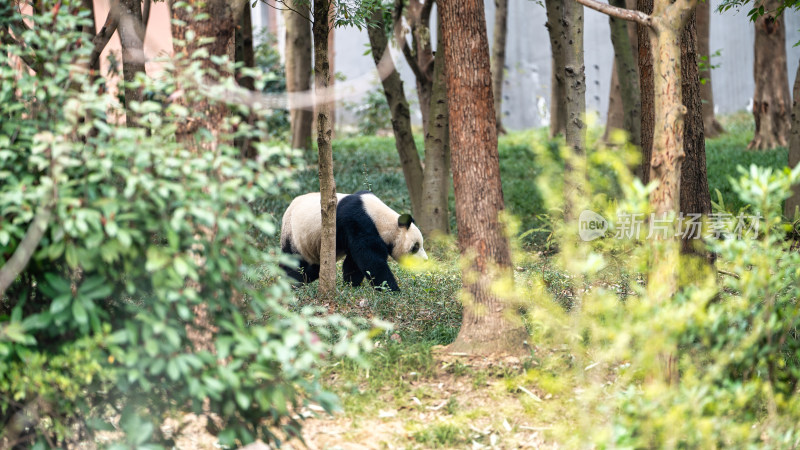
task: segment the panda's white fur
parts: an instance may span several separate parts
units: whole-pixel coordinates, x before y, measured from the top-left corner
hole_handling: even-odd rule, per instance
[[[399,289],[386,263],[386,257],[390,255],[393,259],[398,260],[405,255],[413,253],[419,257],[427,259],[420,230],[414,223],[400,224],[400,215],[385,204],[372,193],[363,191],[354,194],[337,193],[337,260],[346,256],[344,267],[345,280],[358,285],[366,275],[378,282],[386,281],[393,290]],[[281,230],[281,247],[284,252],[299,255],[301,272],[287,267],[287,274],[301,281],[311,282],[317,279],[320,261],[321,227],[320,193],[309,193],[295,198],[284,213]]]
[[[287,244],[291,245],[292,252],[301,255],[308,263],[320,265],[321,229],[321,213],[320,192],[305,194],[297,197],[291,202],[282,219],[281,234],[281,247],[286,248]],[[337,201],[350,194],[337,193]],[[337,255],[338,260],[342,255]]]

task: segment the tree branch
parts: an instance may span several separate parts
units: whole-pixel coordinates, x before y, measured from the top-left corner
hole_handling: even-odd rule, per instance
[[[6,290],[14,281],[26,266],[34,252],[38,246],[48,226],[52,213],[53,204],[51,196],[47,195],[43,204],[37,212],[25,235],[12,256],[0,269],[0,298],[3,298]]]
[[[142,22],[142,26],[144,30],[146,30],[149,20],[150,16],[151,4],[151,0],[143,0]]]
[[[429,27],[430,21],[430,17],[433,4],[436,0],[425,0],[422,7],[420,14],[420,21],[424,26]]]
[[[118,27],[119,21],[119,6],[117,0],[112,0],[107,18],[103,26],[92,40],[93,48],[90,58],[89,69],[99,70],[100,64],[100,56],[103,50]]]
[[[402,52],[417,80],[422,80],[426,78],[424,74],[418,64],[417,60],[412,53],[411,49],[407,41],[403,38],[402,47]]]
[[[639,11],[630,10],[625,8],[621,8],[609,5],[609,4],[600,2],[596,0],[573,0],[589,8],[610,16],[624,20],[633,21],[647,27],[652,27],[652,17]]]

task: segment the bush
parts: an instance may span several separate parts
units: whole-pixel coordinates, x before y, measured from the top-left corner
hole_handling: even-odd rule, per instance
[[[544,404],[542,417],[558,417],[553,432],[555,439],[567,446],[649,448],[794,447],[800,438],[796,428],[800,415],[797,391],[800,375],[800,354],[798,290],[800,255],[789,248],[779,206],[800,179],[800,169],[779,171],[751,166],[749,171],[739,167],[740,177],[731,180],[731,189],[749,209],[742,223],[746,232],[739,236],[737,212],[717,210],[703,232],[708,246],[718,257],[713,265],[691,256],[678,256],[674,249],[675,241],[621,240],[612,237],[621,224],[618,213],[648,212],[647,194],[650,188],[640,185],[625,169],[626,163],[610,150],[589,151],[589,166],[613,167],[623,194],[616,199],[592,180],[577,210],[590,209],[606,217],[611,228],[605,238],[589,242],[578,241],[575,229],[558,228],[555,233],[560,251],[556,260],[572,284],[572,309],[567,312],[555,303],[541,275],[534,274],[524,297],[534,299],[527,316],[539,364],[526,377],[554,398]],[[547,177],[554,172],[547,163],[543,169],[542,190],[558,189],[560,177]],[[758,234],[754,240],[751,228],[757,226]],[[721,238],[711,236],[718,228]]]
[[[91,50],[75,44],[87,38],[77,31],[88,19],[88,13],[72,14],[76,2],[66,2],[59,11],[27,16],[33,26],[18,37],[26,46],[2,44],[0,53],[26,57],[38,63],[38,74],[3,63],[0,72],[0,260],[7,261],[18,250],[35,217],[47,219],[45,232],[29,263],[0,298],[0,441],[3,445],[71,446],[94,437],[98,430],[116,430],[125,448],[172,444],[159,428],[166,417],[182,411],[211,416],[221,445],[243,444],[258,439],[274,441],[299,434],[303,405],[314,402],[329,412],[336,407],[336,397],[319,387],[317,366],[329,354],[355,358],[370,345],[365,322],[324,315],[319,309],[297,307],[287,282],[274,279],[282,259],[276,247],[263,248],[256,236],[274,236],[279,226],[269,217],[256,214],[250,204],[293,187],[289,174],[299,166],[288,149],[268,146],[263,122],[248,128],[235,113],[219,125],[217,138],[203,128],[187,143],[175,141],[178,124],[201,117],[190,102],[205,101],[212,105],[230,97],[231,79],[210,85],[198,62],[173,56],[158,79],[140,78],[137,83],[155,98],[170,99],[179,84],[186,95],[178,101],[147,101],[130,105],[138,127],[126,127],[118,122],[124,110],[117,99],[74,67]],[[241,160],[232,143],[241,136],[257,141],[258,160]],[[13,4],[0,5],[0,31],[23,18]],[[245,106],[226,102],[226,107],[247,113]]]

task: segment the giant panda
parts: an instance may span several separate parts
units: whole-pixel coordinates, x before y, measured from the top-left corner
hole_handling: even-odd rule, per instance
[[[344,281],[359,286],[366,276],[376,286],[386,285],[393,291],[400,290],[387,262],[389,254],[397,261],[402,255],[413,254],[427,260],[423,244],[423,236],[409,214],[398,214],[369,191],[361,191],[354,194],[337,193],[336,240],[337,260],[344,257],[343,270]],[[281,248],[283,252],[299,256],[299,267],[283,267],[288,275],[298,281],[309,283],[319,278],[321,237],[320,193],[310,193],[294,198],[283,215],[281,230]]]

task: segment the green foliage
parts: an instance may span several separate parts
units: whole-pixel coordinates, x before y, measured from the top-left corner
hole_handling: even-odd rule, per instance
[[[357,125],[358,133],[362,135],[373,135],[382,130],[390,129],[392,125],[391,120],[391,113],[385,96],[381,87],[367,91],[367,95],[357,103],[346,103],[345,107],[354,113],[357,120]]]
[[[800,309],[797,302],[800,255],[785,242],[780,203],[788,195],[791,184],[800,181],[800,170],[739,169],[739,177],[730,179],[732,192],[761,219],[758,239],[737,239],[735,218],[725,226],[726,239],[706,241],[717,257],[713,267],[689,255],[670,261],[664,273],[652,255],[668,255],[675,241],[614,239],[620,212],[648,212],[647,189],[632,178],[618,152],[599,148],[588,153],[590,173],[594,164],[614,168],[623,193],[618,196],[609,195],[592,177],[578,208],[595,210],[609,220],[611,230],[605,238],[585,243],[576,239],[574,228],[558,226],[555,232],[560,253],[554,259],[573,284],[572,308],[568,312],[556,305],[543,276],[534,273],[515,296],[531,300],[527,320],[535,347],[536,368],[528,372],[525,378],[548,397],[537,405],[539,418],[553,424],[552,438],[566,446],[582,446],[646,448],[791,447],[800,439],[796,432],[800,407],[795,395],[800,374],[800,340],[795,332],[800,323]],[[558,167],[544,158],[540,188],[558,190]],[[664,274],[677,274],[679,280],[673,295],[658,294],[672,291]],[[548,151],[540,148],[537,155]]]
[[[319,307],[298,307],[285,280],[275,280],[282,258],[275,247],[261,244],[255,236],[276,236],[278,223],[251,206],[264,197],[279,197],[295,185],[288,176],[299,167],[297,157],[286,148],[268,146],[263,120],[250,127],[233,113],[213,130],[200,129],[189,143],[175,140],[179,124],[202,118],[202,111],[185,106],[194,102],[223,103],[232,110],[249,114],[247,107],[233,103],[231,79],[208,83],[218,69],[202,70],[198,60],[209,56],[200,50],[191,61],[172,56],[157,79],[142,77],[136,83],[159,100],[131,104],[137,127],[120,125],[121,103],[72,65],[85,59],[90,49],[75,44],[85,37],[78,31],[89,15],[70,13],[78,2],[65,2],[59,12],[28,16],[33,26],[19,36],[26,46],[2,44],[0,53],[30,57],[42,66],[39,73],[18,70],[9,63],[0,65],[0,260],[5,261],[17,249],[36,211],[52,207],[52,219],[31,261],[0,300],[0,439],[23,445],[67,447],[89,440],[100,430],[122,430],[117,448],[154,448],[174,445],[161,431],[162,420],[178,412],[216,413],[220,443],[231,447],[258,439],[274,441],[299,434],[302,418],[296,414],[305,404],[316,403],[329,412],[337,407],[336,397],[319,386],[317,366],[327,356],[356,358],[371,345],[366,321],[325,315]],[[259,154],[257,160],[241,160],[232,144],[236,138],[254,139]],[[3,4],[0,31],[22,18],[13,5]],[[266,82],[253,71],[260,89]]]
[[[263,73],[264,85],[261,91],[267,94],[282,94],[286,92],[286,77],[285,68],[280,59],[280,54],[276,49],[277,41],[275,36],[263,29],[257,39],[260,43],[254,47],[255,66]],[[267,112],[266,121],[269,136],[277,140],[287,140],[290,132],[289,110],[284,109],[278,109]]]

